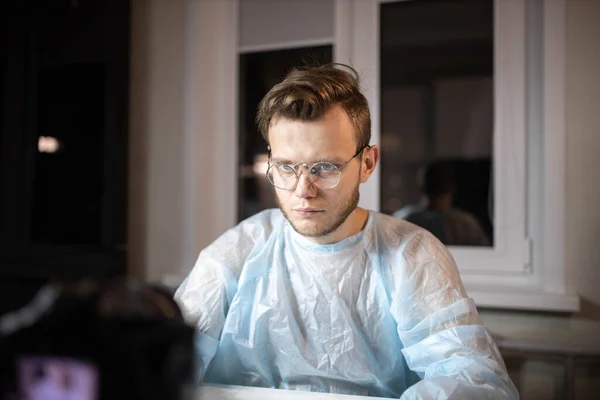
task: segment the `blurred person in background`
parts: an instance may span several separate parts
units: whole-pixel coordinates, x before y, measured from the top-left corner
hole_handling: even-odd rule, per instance
[[[423,209],[412,210],[404,219],[427,230],[436,236],[444,245],[463,246],[490,246],[490,241],[475,216],[465,211],[452,207],[456,189],[455,171],[451,162],[438,161],[428,165],[424,177],[423,190],[426,200]]]

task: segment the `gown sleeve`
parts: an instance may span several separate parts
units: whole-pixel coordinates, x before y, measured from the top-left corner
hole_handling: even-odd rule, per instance
[[[391,312],[398,325],[398,334],[404,346],[402,352],[410,369],[417,373],[421,380],[406,390],[400,399],[519,399],[518,392],[509,376],[501,355],[490,333],[480,320],[474,301],[467,296],[454,261],[446,247],[427,231],[417,231],[398,253],[394,263],[395,275],[391,306]]]
[[[227,231],[207,247],[201,251],[193,268],[175,292],[174,298],[180,307],[187,322],[195,327],[196,331],[195,339],[196,355],[197,382],[201,383],[207,368],[217,351],[221,334],[231,302],[237,291],[238,285],[238,280],[247,257],[257,241],[264,237],[269,227],[270,219],[268,213],[261,213]]]

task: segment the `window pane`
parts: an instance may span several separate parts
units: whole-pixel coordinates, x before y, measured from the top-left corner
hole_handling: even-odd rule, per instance
[[[493,244],[493,184],[492,180],[494,115],[493,108],[493,0],[420,0],[381,4],[381,46],[381,180],[381,211],[426,227],[447,245],[488,246]]]
[[[32,239],[35,244],[100,244],[102,230],[102,187],[105,129],[104,123],[105,111],[105,72],[102,64],[81,63],[42,68],[38,76],[39,88],[37,102],[38,119],[37,124],[38,137],[35,150],[35,163],[32,212]]]
[[[273,86],[282,80],[292,67],[309,65],[324,64],[332,61],[332,45],[284,50],[240,54],[240,61],[239,100],[240,119],[239,144],[239,190],[238,219],[242,220],[264,209],[277,207],[273,190],[265,175],[267,167],[267,144],[258,131],[255,122],[256,113],[259,102]]]

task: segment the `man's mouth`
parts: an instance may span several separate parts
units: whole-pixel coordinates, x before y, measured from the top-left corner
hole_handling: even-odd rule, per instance
[[[325,210],[313,208],[296,208],[292,210],[302,216],[313,216],[318,214],[324,211]]]

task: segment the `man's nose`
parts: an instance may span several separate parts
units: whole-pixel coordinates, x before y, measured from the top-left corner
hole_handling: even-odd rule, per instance
[[[298,172],[299,178],[295,190],[295,195],[300,198],[307,198],[316,196],[317,192],[317,189],[310,177],[310,173],[308,172],[306,168],[299,168]]]

